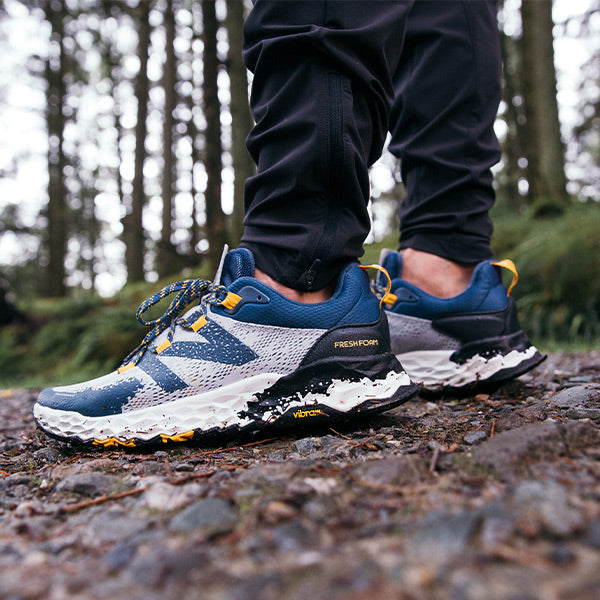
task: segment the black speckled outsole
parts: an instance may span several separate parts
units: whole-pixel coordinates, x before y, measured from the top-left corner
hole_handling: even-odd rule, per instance
[[[74,446],[98,449],[150,449],[176,443],[186,443],[196,445],[215,445],[219,443],[228,443],[238,439],[248,440],[259,435],[268,435],[320,427],[341,423],[351,423],[365,420],[372,416],[391,409],[411,399],[418,393],[419,389],[414,383],[399,388],[393,396],[387,399],[368,400],[346,412],[339,411],[321,403],[292,407],[273,420],[261,421],[254,421],[242,427],[236,425],[221,429],[215,428],[207,430],[195,429],[172,435],[160,434],[146,440],[133,437],[123,440],[113,437],[102,439],[90,439],[84,440],[77,437],[66,437],[47,431],[36,422],[40,430],[54,439]]]

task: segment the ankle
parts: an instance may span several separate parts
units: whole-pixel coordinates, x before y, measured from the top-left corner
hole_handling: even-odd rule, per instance
[[[303,292],[286,286],[278,282],[256,267],[254,277],[258,280],[272,288],[287,298],[294,301],[302,303],[312,304],[326,301],[331,297],[333,290],[328,287],[314,292]]]
[[[430,295],[442,298],[448,298],[458,295],[467,288],[476,265],[463,264],[454,262],[436,255],[410,248],[400,250],[403,260],[402,279],[418,287]]]

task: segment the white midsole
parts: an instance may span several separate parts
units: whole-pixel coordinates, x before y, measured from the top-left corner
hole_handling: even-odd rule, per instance
[[[432,390],[438,390],[445,387],[459,387],[488,379],[496,373],[504,369],[515,367],[534,356],[538,350],[533,346],[529,346],[526,350],[522,351],[513,350],[503,356],[499,354],[489,358],[478,355],[473,356],[463,363],[457,363],[449,359],[455,351],[449,350],[438,350],[414,351],[396,355],[399,361],[415,383],[421,384]]]
[[[74,411],[67,411],[51,408],[38,404],[34,405],[34,416],[39,425],[48,432],[63,437],[77,437],[83,441],[95,439],[115,438],[124,441],[134,438],[141,440],[149,440],[159,435],[174,435],[193,430],[207,431],[215,428],[222,429],[236,425],[242,427],[252,420],[239,414],[248,409],[248,401],[257,400],[257,395],[273,385],[283,375],[267,372],[217,389],[157,405],[114,415],[98,417],[86,416]],[[318,404],[343,412],[351,410],[366,401],[391,398],[400,387],[410,385],[409,375],[403,371],[398,373],[391,371],[385,379],[373,381],[366,377],[359,381],[333,380],[326,392],[317,394],[310,392],[302,397],[299,392],[296,398],[292,398],[286,403],[261,416],[264,421],[273,420],[291,408],[312,406]]]

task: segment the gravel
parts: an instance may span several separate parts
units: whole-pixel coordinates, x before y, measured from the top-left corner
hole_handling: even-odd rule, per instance
[[[280,438],[231,441],[224,447],[168,446],[142,451],[94,451],[53,441],[36,430],[30,416],[36,391],[0,389],[0,598],[19,600],[124,597],[133,599],[200,598],[204,600],[357,600],[486,599],[597,599],[600,578],[600,351],[582,354],[555,354],[534,371],[492,393],[468,398],[417,399],[362,424],[288,433]]]

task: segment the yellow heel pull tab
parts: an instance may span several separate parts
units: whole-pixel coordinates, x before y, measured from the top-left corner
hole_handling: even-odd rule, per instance
[[[507,290],[507,296],[510,296],[511,291],[517,283],[519,279],[518,273],[515,265],[513,261],[509,259],[506,259],[501,261],[491,263],[492,265],[504,268],[510,271],[513,276],[512,281]]]
[[[392,305],[397,299],[395,295],[391,293],[391,285],[392,287],[391,279],[386,269],[379,265],[373,264],[364,266],[360,265],[360,268],[364,270],[373,269],[378,271],[384,274],[387,280],[386,293],[380,298],[380,308],[384,302],[388,305]]]
[[[238,295],[232,292],[228,292],[227,296],[225,298],[220,304],[227,309],[232,309],[240,302],[242,298]]]

